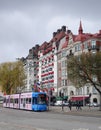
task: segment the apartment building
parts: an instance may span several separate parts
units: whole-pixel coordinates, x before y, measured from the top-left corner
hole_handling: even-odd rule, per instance
[[[66,26],[63,26],[55,32],[54,31],[52,39],[48,42],[45,42],[40,45],[41,46],[37,45],[36,46],[29,50],[29,54],[28,55],[25,59],[25,68],[27,76],[26,83],[26,89],[30,90],[38,83],[39,92],[43,90],[48,93],[51,92],[52,92],[53,95],[57,95],[59,96],[63,95],[73,99],[74,100],[80,99],[84,98],[89,97],[90,93],[92,95],[91,98],[91,102],[95,102],[99,103],[99,95],[98,93],[92,85],[88,84],[87,84],[81,88],[75,88],[70,82],[68,78],[67,69],[67,61],[69,56],[72,55],[79,55],[82,53],[92,51],[90,52],[94,53],[101,50],[101,30],[97,33],[93,34],[89,33],[84,33],[83,30],[82,23],[80,20],[80,24],[78,30],[78,34],[74,35],[71,30],[67,29]]]

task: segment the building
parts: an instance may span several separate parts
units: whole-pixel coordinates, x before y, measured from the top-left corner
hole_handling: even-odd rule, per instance
[[[97,32],[99,33],[93,34],[87,33],[83,33],[83,30],[81,20],[80,23],[78,31],[78,35],[73,35],[72,32],[69,36],[69,40],[70,39],[68,43],[68,48],[67,46],[68,50],[67,53],[68,57],[70,54],[69,54],[71,51],[74,56],[76,55],[80,55],[82,53],[86,53],[90,51],[90,52],[95,53],[97,52],[95,51],[100,51],[101,49],[101,31]],[[90,96],[90,94],[92,95],[90,99],[90,102],[93,102],[100,103],[99,99],[99,95],[97,91],[95,89],[91,84],[86,84],[86,85],[80,88],[74,88],[74,90],[72,87],[68,86],[69,90],[70,89],[72,88],[72,90],[70,90],[68,94],[69,94],[69,96],[73,98],[73,100],[81,99],[82,97],[82,99]],[[67,59],[68,61],[68,58]]]
[[[78,34],[76,35],[73,34],[71,30],[66,29],[66,26],[63,26],[55,32],[54,31],[52,39],[48,42],[45,42],[40,45],[41,46],[37,45],[36,46],[29,50],[29,54],[28,55],[25,59],[24,61],[25,65],[24,65],[26,72],[27,77],[26,82],[26,90],[31,90],[35,84],[39,83],[38,85],[39,91],[44,91],[48,93],[52,92],[51,93],[52,95],[59,96],[63,95],[64,96],[69,96],[67,97],[74,99],[72,100],[82,99],[88,97],[89,97],[90,94],[92,94],[91,98],[91,102],[95,102],[99,103],[99,97],[98,93],[95,89],[94,87],[89,84],[87,84],[81,88],[78,89],[73,86],[70,82],[68,78],[67,69],[67,61],[69,56],[72,55],[80,55],[81,53],[85,53],[91,51],[92,53],[96,53],[94,52],[101,50],[101,29],[98,33],[94,34],[88,33],[83,33],[83,30],[82,23],[80,20],[80,24],[78,30]]]
[[[24,90],[22,91],[32,91],[32,90],[38,81],[38,71],[39,67],[38,60],[38,53],[39,45],[35,45],[37,46],[31,48],[30,50],[29,48],[29,53],[27,57],[26,58],[22,57],[20,60],[22,61],[24,65],[24,69],[26,74],[26,78],[27,77],[25,81],[26,84]]]

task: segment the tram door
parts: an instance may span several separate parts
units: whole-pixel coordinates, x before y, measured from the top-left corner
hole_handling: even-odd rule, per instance
[[[26,99],[25,98],[21,98],[20,101],[20,109],[25,109]]]

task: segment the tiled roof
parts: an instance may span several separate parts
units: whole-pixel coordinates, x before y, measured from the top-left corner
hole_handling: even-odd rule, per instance
[[[55,35],[51,40],[53,42],[58,42],[60,40],[66,35],[64,31],[61,31]]]
[[[39,50],[45,50],[47,46],[48,42],[45,41],[39,48]]]
[[[86,40],[87,39],[87,35],[85,34],[80,34],[75,37],[75,42],[79,41],[83,41],[82,42]]]

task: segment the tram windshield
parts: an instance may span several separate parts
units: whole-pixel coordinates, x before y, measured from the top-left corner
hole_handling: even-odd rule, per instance
[[[46,104],[46,95],[44,94],[39,94],[38,99],[38,104]]]

